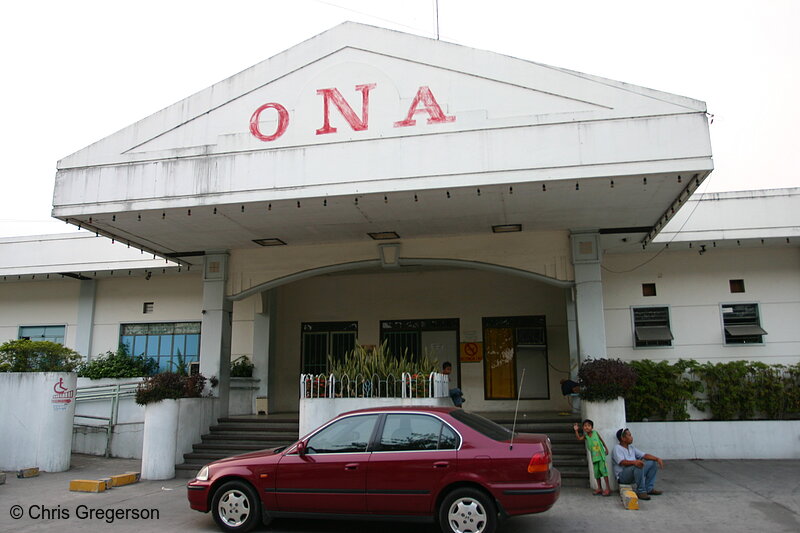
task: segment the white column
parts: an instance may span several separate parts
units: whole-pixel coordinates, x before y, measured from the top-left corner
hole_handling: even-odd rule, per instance
[[[575,298],[575,292],[574,288],[570,288],[565,291],[566,301],[567,328],[568,338],[569,360],[569,377],[575,381],[577,381],[578,368],[580,363],[579,356],[577,321],[577,316]]]
[[[225,297],[226,286],[228,253],[208,253],[205,257],[203,293],[203,305],[201,329],[200,372],[207,378],[214,376],[219,380],[218,386],[210,391],[219,398],[220,417],[226,417],[229,411],[230,369],[232,318],[233,303]]]
[[[92,279],[90,280],[81,280],[80,283],[76,332],[75,350],[88,359],[91,359],[94,354],[91,353],[91,344],[93,332],[94,313],[95,309],[96,281]]]
[[[579,357],[581,362],[588,357],[596,358],[605,358],[607,354],[601,270],[601,252],[599,246],[599,232],[576,233],[571,234],[572,248],[572,257],[575,274],[575,300],[579,353]]]
[[[253,362],[255,366],[253,377],[260,378],[258,396],[269,397],[270,391],[270,381],[272,374],[271,369],[274,365],[273,356],[275,352],[275,335],[277,307],[276,289],[271,289],[260,294],[260,300],[254,317],[253,336]]]

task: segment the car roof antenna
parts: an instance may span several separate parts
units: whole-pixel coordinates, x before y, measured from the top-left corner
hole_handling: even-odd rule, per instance
[[[518,409],[523,385],[524,381],[525,372],[525,368],[523,368],[521,377],[520,382],[516,404],[515,411],[512,428],[512,434],[510,443],[509,450],[513,450],[513,441],[516,424]]]

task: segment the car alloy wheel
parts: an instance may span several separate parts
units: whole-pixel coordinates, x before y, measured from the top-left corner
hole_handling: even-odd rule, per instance
[[[493,533],[496,526],[496,511],[492,500],[479,490],[466,488],[455,490],[444,499],[440,507],[439,516],[441,526],[444,533]]]
[[[239,533],[248,531],[253,528],[258,521],[259,509],[259,503],[251,487],[243,482],[231,481],[221,486],[215,493],[212,503],[212,511],[215,521],[226,531]]]

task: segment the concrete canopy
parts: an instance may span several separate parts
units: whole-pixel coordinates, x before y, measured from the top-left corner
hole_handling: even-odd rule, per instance
[[[490,232],[493,225],[521,224],[524,231],[563,229],[599,229],[636,234],[650,240],[713,169],[704,102],[471,48],[347,22],[183,100],[59,161],[52,216],[159,254],[174,256],[196,251],[259,247],[253,240],[275,238],[290,245],[369,240],[368,232],[392,232],[407,238]]]

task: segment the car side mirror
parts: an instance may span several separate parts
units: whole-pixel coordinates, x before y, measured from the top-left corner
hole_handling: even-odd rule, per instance
[[[296,449],[298,453],[301,457],[305,455],[306,453],[306,447],[304,442],[302,441],[301,441],[297,444]]]

